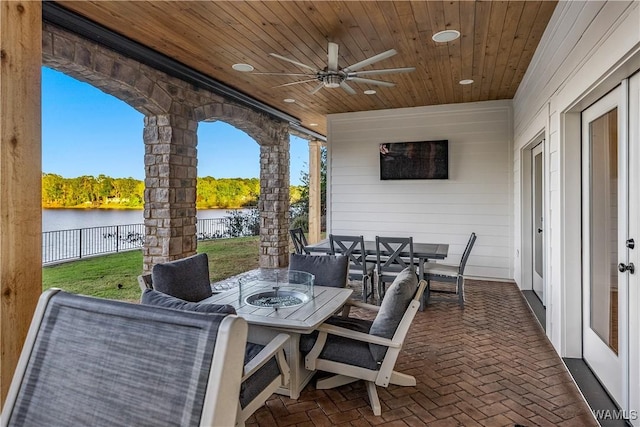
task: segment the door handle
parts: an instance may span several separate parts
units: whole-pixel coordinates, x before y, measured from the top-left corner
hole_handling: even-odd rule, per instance
[[[624,271],[628,271],[632,274],[634,274],[635,270],[635,267],[633,263],[626,264],[622,263],[621,262],[618,266],[618,271],[622,273],[626,272]]]

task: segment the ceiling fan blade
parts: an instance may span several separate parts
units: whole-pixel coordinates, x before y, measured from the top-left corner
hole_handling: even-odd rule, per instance
[[[372,84],[387,87],[394,87],[395,83],[364,78],[356,77],[348,77],[347,80],[355,82],[360,83]]]
[[[321,83],[319,85],[314,88],[314,89],[309,92],[310,94],[314,94],[320,90],[324,85],[325,84]]]
[[[369,70],[363,71],[353,72],[353,76],[356,77],[367,75],[379,75],[383,74],[402,73],[413,72],[417,68],[413,67],[407,67],[405,68],[382,69],[376,70]]]
[[[269,55],[270,55],[281,60],[287,61],[300,67],[309,69],[315,72],[319,71],[315,68],[297,61],[285,57],[274,53],[270,53]]]
[[[275,86],[273,86],[273,88],[284,87],[298,84],[311,82],[316,81],[318,80],[314,78],[315,79],[311,79],[293,82],[279,85]]]
[[[340,84],[340,87],[348,93],[352,95],[356,94],[356,91],[350,86],[345,82],[343,80]]]
[[[249,74],[256,75],[265,75],[282,76],[286,76],[305,77],[315,77],[315,73],[291,73],[271,72],[253,72]]]
[[[397,52],[394,48],[389,50],[381,53],[359,62],[343,69],[344,72],[351,72],[387,58],[388,58],[397,54]]]
[[[328,42],[328,71],[337,71],[338,69],[338,51],[339,47],[337,43],[332,42]]]

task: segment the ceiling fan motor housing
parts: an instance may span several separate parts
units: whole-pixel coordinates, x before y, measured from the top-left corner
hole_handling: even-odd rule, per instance
[[[329,74],[324,76],[322,82],[323,80],[324,87],[329,88],[336,88],[340,87],[340,83],[345,79],[341,76],[337,74]]]

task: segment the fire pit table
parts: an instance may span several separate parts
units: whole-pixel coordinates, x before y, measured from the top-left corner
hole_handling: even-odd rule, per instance
[[[259,308],[272,308],[276,310],[287,307],[296,307],[304,304],[310,301],[314,296],[313,288],[314,276],[307,272],[291,270],[261,270],[259,274],[249,279],[240,279],[238,287],[239,289],[239,305],[247,304]]]
[[[227,284],[228,288],[208,298],[202,302],[233,305],[239,315],[249,323],[249,335],[251,342],[266,344],[278,333],[285,332],[290,335],[289,345],[285,352],[291,369],[289,386],[281,388],[278,392],[289,396],[293,399],[297,399],[301,391],[315,373],[304,368],[304,360],[299,351],[300,335],[311,333],[321,324],[343,306],[352,293],[352,289],[313,286],[313,274],[292,270],[258,269],[238,277],[234,286]]]

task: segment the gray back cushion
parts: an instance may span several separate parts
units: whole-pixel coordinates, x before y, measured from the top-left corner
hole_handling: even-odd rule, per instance
[[[320,286],[337,287],[342,288],[347,286],[349,258],[342,255],[319,255],[291,254],[289,269],[292,270],[308,272],[315,276],[314,285]]]
[[[378,313],[371,326],[369,334],[391,339],[393,336],[398,326],[417,290],[418,284],[417,276],[413,267],[407,267],[397,276],[385,294]],[[370,344],[370,349],[375,360],[380,361],[384,358],[387,348],[380,345]]]
[[[186,301],[195,302],[202,300],[212,295],[212,291],[209,278],[208,259],[207,254],[203,253],[186,258],[156,265],[152,268],[152,284],[154,289],[164,293]]]
[[[181,310],[186,311],[191,311],[205,313],[236,314],[236,311],[233,306],[224,304],[219,304],[197,303],[185,301],[152,289],[146,289],[143,293],[141,299],[141,304]]]

